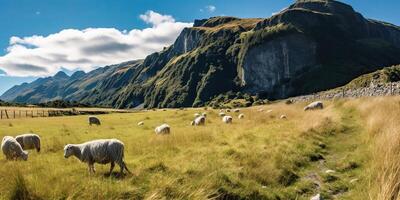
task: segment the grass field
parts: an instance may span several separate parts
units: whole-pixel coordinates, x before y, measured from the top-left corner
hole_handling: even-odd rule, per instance
[[[290,104],[278,103],[264,106],[242,109],[246,119],[237,120],[238,113],[229,113],[235,118],[232,125],[223,124],[218,116],[219,110],[207,110],[199,109],[156,111],[111,114],[98,116],[102,121],[102,126],[88,126],[86,116],[0,120],[0,136],[9,135],[13,136],[30,131],[39,134],[42,139],[42,150],[39,154],[31,150],[28,161],[7,161],[0,155],[0,199],[307,199],[319,193],[326,199],[399,199],[399,192],[400,148],[399,123],[400,98],[396,97],[377,98],[326,102],[325,110],[306,112],[302,111],[305,103]],[[96,165],[96,175],[89,175],[86,164],[72,157],[68,159],[63,158],[63,146],[69,143],[81,143],[89,140],[102,138],[117,138],[125,143],[125,159],[128,167],[133,173],[120,178],[115,175],[107,176],[109,165]],[[190,123],[195,112],[207,112],[207,122],[205,127],[191,127]],[[171,134],[164,136],[154,135],[154,127],[167,122],[171,127]],[[286,121],[278,117],[282,114],[287,115]],[[145,126],[137,126],[138,121],[144,121]],[[273,109],[269,114],[265,111],[269,109]],[[258,112],[262,107],[265,112]],[[335,172],[326,173],[327,169]]]

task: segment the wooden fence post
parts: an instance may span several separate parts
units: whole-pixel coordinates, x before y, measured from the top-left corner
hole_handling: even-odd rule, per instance
[[[4,111],[0,110],[0,119],[4,118],[3,117],[3,112]]]
[[[9,118],[8,113],[6,109],[5,111],[5,115],[7,118],[8,120]]]

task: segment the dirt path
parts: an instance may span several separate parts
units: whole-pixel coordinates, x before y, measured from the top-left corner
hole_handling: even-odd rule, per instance
[[[323,158],[313,163],[302,172],[303,176],[303,179],[313,182],[315,186],[314,192],[311,196],[319,194],[325,199],[367,199],[368,195],[366,188],[367,184],[365,181],[365,164],[368,159],[367,146],[362,137],[363,129],[361,121],[356,110],[344,107],[339,104],[335,106],[341,117],[339,126],[331,133],[320,138],[321,153]]]

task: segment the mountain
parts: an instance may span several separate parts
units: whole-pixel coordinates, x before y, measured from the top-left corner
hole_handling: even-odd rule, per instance
[[[378,66],[390,66],[400,63],[400,27],[387,23],[365,18],[348,5],[334,0],[298,0],[287,8],[269,18],[242,19],[234,17],[213,17],[209,19],[195,20],[193,27],[184,29],[178,37],[174,44],[160,52],[154,53],[141,60],[97,69],[73,80],[51,77],[14,87],[2,95],[0,99],[19,102],[41,102],[54,99],[76,100],[85,103],[122,108],[135,107],[141,105],[147,107],[161,107],[202,106],[218,95],[231,91],[251,94],[270,99],[278,99],[330,89],[343,85],[360,75],[382,69]]]

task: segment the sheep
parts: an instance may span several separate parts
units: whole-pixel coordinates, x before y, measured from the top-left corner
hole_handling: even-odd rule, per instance
[[[265,112],[270,113],[274,110],[268,110]]]
[[[244,118],[244,114],[242,113],[243,114],[239,114],[238,117],[239,119],[243,119]]]
[[[282,115],[281,114],[280,119],[287,119],[287,116],[286,115]]]
[[[95,124],[96,125],[101,125],[100,121],[97,117],[93,116],[89,116],[88,120],[89,118],[89,125]]]
[[[21,146],[17,141],[16,139],[10,136],[5,136],[2,140],[1,148],[3,153],[6,157],[7,160],[16,160],[19,158],[23,159],[25,161],[29,160],[28,159],[28,152],[23,150]]]
[[[323,109],[323,103],[320,101],[315,101],[317,102],[313,102],[308,105],[305,107],[304,106],[304,111],[310,110]]]
[[[20,144],[23,150],[34,149],[36,149],[37,152],[40,152],[41,141],[40,137],[36,134],[22,134],[24,135],[19,135],[15,137],[16,141]]]
[[[220,112],[219,115],[220,117],[224,117],[226,114],[224,112]]]
[[[204,116],[201,116],[197,117],[194,121],[193,120],[191,124],[196,126],[205,125],[206,118]]]
[[[163,124],[155,128],[155,133],[158,134],[170,134],[170,126],[167,124]]]
[[[123,171],[125,170],[129,173],[131,173],[127,167],[124,161],[124,144],[120,141],[116,139],[101,139],[89,141],[85,143],[79,144],[67,144],[64,148],[64,156],[66,159],[73,155],[82,162],[86,162],[88,165],[88,169],[89,173],[95,173],[94,163],[102,164],[106,164],[111,163],[109,174],[111,175],[116,162],[120,167],[120,175],[123,175]]]
[[[194,116],[196,118],[200,116],[202,116],[198,113],[195,113]]]
[[[138,122],[137,126],[138,125],[139,126],[143,126],[145,124],[143,123],[145,122],[142,121]]]
[[[236,113],[240,112],[240,109],[234,109],[233,112],[237,112]]]
[[[233,119],[231,116],[224,116],[222,119],[223,122],[227,124],[231,124]]]
[[[257,112],[263,112],[265,110],[261,108],[257,110],[259,111]]]

